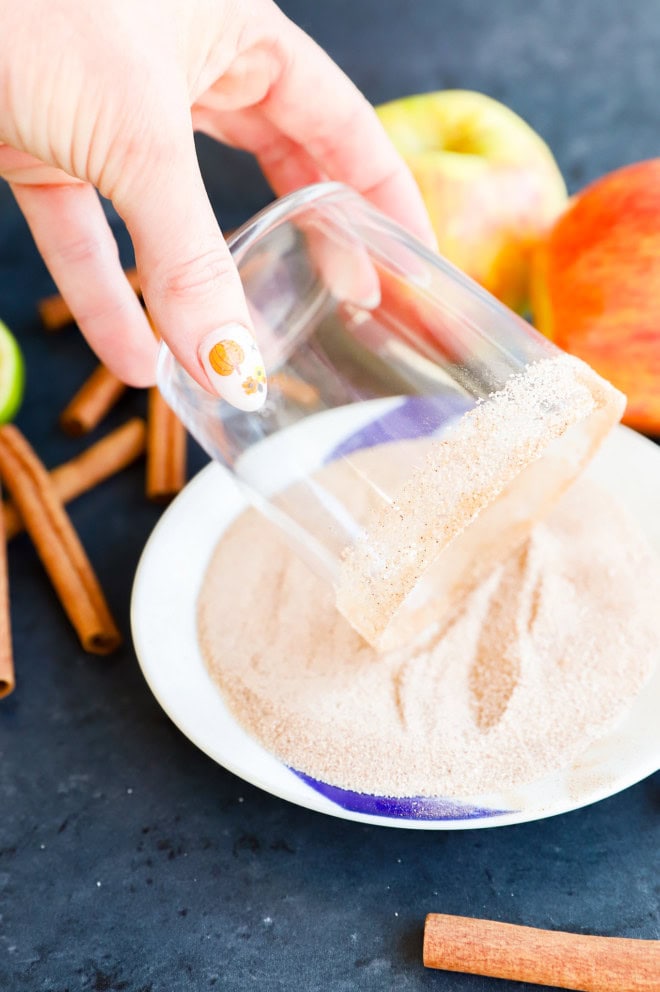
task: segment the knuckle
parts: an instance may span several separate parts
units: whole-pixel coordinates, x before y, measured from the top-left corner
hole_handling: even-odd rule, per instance
[[[368,180],[360,189],[361,194],[367,198],[376,194],[383,188],[397,180],[400,176],[402,171],[399,162],[394,160],[384,164],[374,175],[370,176]]]
[[[217,292],[218,286],[234,280],[237,274],[230,255],[220,247],[207,250],[176,263],[168,269],[163,278],[161,291],[167,296],[175,299],[192,295],[202,298]]]
[[[106,247],[99,239],[92,236],[80,236],[82,237],[65,239],[58,246],[57,253],[62,263],[68,266],[75,266],[87,264],[96,261],[100,255],[106,251]]]
[[[335,114],[327,121],[320,121],[312,138],[308,144],[312,155],[320,161],[325,161],[334,156],[339,144],[349,141],[355,142],[358,136],[365,133],[373,119],[375,112],[362,94],[358,94],[350,101],[341,114]]]
[[[112,328],[120,326],[133,317],[133,307],[124,299],[119,299],[103,295],[93,297],[76,307],[76,317],[78,325],[85,329],[92,328],[98,331],[104,329],[106,325]]]

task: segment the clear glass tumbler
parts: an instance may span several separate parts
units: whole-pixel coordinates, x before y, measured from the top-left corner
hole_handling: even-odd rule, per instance
[[[198,386],[162,345],[157,380],[164,396],[208,454],[229,468],[252,502],[282,529],[292,547],[334,587],[338,609],[368,641],[381,650],[398,648],[444,623],[466,590],[517,545],[581,470],[623,411],[624,398],[585,364],[566,355],[446,261],[435,255],[354,192],[340,184],[326,183],[305,188],[267,207],[229,240],[257,330],[268,378],[268,399],[259,413],[240,412]]]

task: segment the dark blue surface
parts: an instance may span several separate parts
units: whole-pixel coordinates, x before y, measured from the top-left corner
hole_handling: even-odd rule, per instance
[[[439,834],[365,827],[295,808],[244,784],[203,756],[169,723],[144,684],[130,646],[108,661],[82,655],[26,538],[14,541],[10,554],[12,604],[19,689],[0,705],[0,988],[9,992],[185,992],[209,989],[324,992],[441,992],[523,992],[521,984],[425,971],[420,963],[423,917],[430,911],[466,914],[559,929],[658,939],[660,782],[657,776],[596,806],[538,823],[485,831]],[[550,141],[572,188],[616,166],[660,152],[660,2],[650,0],[623,5],[617,0],[503,0],[489,5],[479,0],[288,0],[282,6],[325,45],[376,102],[407,92],[453,85],[484,89],[521,112]],[[19,331],[28,358],[28,396],[19,423],[51,465],[84,446],[60,435],[56,415],[94,363],[74,331],[46,338],[36,322],[34,302],[52,288],[10,197],[0,187],[0,315]],[[142,500],[142,470],[137,466],[77,503],[72,513],[124,631],[128,631],[130,584],[141,549],[159,513]],[[234,226],[267,201],[267,188],[243,156],[199,143],[212,200],[227,227]],[[142,396],[125,399],[103,431],[142,407]]]

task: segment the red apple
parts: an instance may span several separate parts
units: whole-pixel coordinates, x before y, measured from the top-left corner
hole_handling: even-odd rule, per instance
[[[647,433],[660,434],[660,158],[628,166],[599,179],[573,198],[570,206],[554,226],[543,245],[536,251],[532,284],[532,305],[536,326],[562,348],[582,358],[629,397],[624,422]]]
[[[530,262],[533,248],[566,204],[566,187],[552,154],[540,136],[513,111],[479,92],[448,90],[400,99],[377,108],[379,118],[411,169],[420,188],[437,235],[440,252],[510,307],[522,313],[528,306]]]

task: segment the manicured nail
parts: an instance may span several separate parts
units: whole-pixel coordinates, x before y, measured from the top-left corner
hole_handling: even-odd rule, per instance
[[[209,334],[203,340],[199,349],[199,356],[213,390],[234,407],[243,411],[252,412],[262,408],[267,394],[267,384],[263,358],[251,333],[243,325],[231,323]]]

